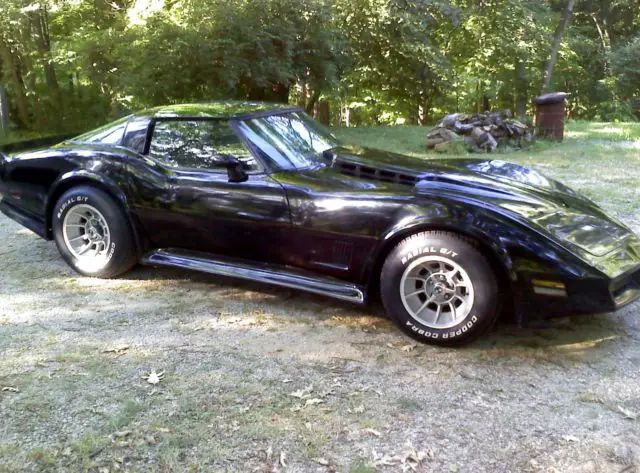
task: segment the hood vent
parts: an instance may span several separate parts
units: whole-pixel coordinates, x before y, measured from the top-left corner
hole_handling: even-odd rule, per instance
[[[354,163],[337,161],[333,164],[333,168],[342,173],[348,175],[371,180],[414,186],[417,182],[417,178],[410,175],[387,170],[383,170]]]

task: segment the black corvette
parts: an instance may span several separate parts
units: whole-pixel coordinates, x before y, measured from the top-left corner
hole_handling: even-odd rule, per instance
[[[480,159],[423,160],[370,149],[344,145],[298,109],[267,104],[222,102],[218,103],[161,107],[141,112],[50,148],[10,156],[0,155],[0,210],[47,240],[54,240],[67,263],[84,276],[116,277],[139,263],[158,266],[174,266],[276,284],[362,304],[378,292],[386,310],[405,332],[422,341],[438,344],[466,343],[486,331],[494,322],[505,302],[520,314],[538,312],[544,315],[612,311],[640,298],[640,240],[627,227],[604,214],[597,205],[563,185],[527,168],[501,161]]]

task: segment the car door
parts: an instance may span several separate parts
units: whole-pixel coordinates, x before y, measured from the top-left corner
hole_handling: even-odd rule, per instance
[[[286,251],[290,225],[290,215],[285,192],[282,186],[268,175],[262,166],[250,153],[227,120],[167,118],[156,120],[151,135],[148,155],[165,166],[168,171],[169,199],[167,215],[169,222],[164,222],[162,235],[155,235],[156,245],[164,247],[169,246],[253,260],[279,263],[283,261],[283,255]],[[227,170],[220,158],[231,154],[242,162],[248,178],[243,182],[230,182]]]
[[[328,158],[322,152],[335,147],[339,143],[328,131],[299,111],[250,118],[239,122],[238,128],[245,138],[264,154],[262,159],[274,169],[273,178],[279,182],[286,191],[291,215],[291,230],[286,262],[290,265],[341,279],[357,282],[361,280],[380,238],[382,231],[390,226],[400,204],[387,197],[396,190],[390,191],[384,183],[343,174],[332,167]]]

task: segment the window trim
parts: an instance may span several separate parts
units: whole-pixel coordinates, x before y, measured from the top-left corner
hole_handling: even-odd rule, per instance
[[[146,151],[149,145],[150,141],[149,130],[151,129],[151,125],[153,121],[153,117],[135,115],[131,115],[126,123],[125,129],[121,140],[119,146],[120,146],[137,154],[145,155],[145,151]],[[146,134],[142,152],[140,152],[124,145],[125,137],[126,139],[129,129],[130,124],[135,120],[148,120]]]
[[[259,168],[254,171],[247,171],[247,175],[251,176],[267,174],[268,169],[263,161],[258,156],[252,146],[238,129],[237,125],[238,119],[234,118],[214,117],[189,117],[180,116],[176,117],[152,117],[148,131],[147,140],[144,151],[143,156],[149,159],[166,169],[175,171],[196,172],[219,174],[228,174],[226,169],[217,170],[201,168],[197,168],[180,166],[174,167],[169,166],[150,155],[150,149],[154,134],[157,122],[174,122],[213,121],[221,122],[226,121],[236,136],[255,160]]]

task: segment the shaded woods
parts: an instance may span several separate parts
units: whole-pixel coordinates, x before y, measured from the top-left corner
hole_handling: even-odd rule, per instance
[[[431,123],[445,112],[457,110],[472,112],[508,108],[520,115],[531,112],[532,98],[544,89],[571,92],[569,113],[575,118],[632,120],[640,118],[640,0],[142,0],[2,0],[0,7],[0,101],[8,108],[9,126],[18,131],[79,131],[132,110],[156,104],[226,98],[296,102],[325,122],[351,124]]]

